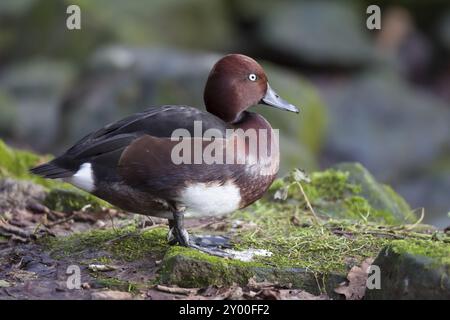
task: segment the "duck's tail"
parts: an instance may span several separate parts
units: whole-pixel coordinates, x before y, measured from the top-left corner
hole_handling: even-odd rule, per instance
[[[47,178],[51,179],[64,178],[70,177],[74,175],[74,174],[75,173],[70,170],[61,167],[57,165],[54,161],[50,161],[50,162],[37,166],[29,170],[32,174],[38,175]]]

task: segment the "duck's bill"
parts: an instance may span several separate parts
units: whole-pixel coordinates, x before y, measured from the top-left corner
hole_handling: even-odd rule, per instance
[[[263,104],[276,108],[283,110],[299,113],[299,111],[296,106],[293,105],[289,103],[280,97],[268,84],[267,86],[267,90],[265,96],[262,98],[260,103]]]

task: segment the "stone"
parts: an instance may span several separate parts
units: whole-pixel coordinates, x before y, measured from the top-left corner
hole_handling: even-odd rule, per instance
[[[374,209],[389,213],[397,222],[406,223],[412,223],[416,217],[412,212],[407,202],[400,196],[389,186],[377,182],[367,169],[358,163],[341,163],[334,166],[338,170],[349,173],[348,182],[361,187],[359,195],[365,198]]]
[[[29,203],[36,202],[42,202],[45,197],[45,190],[42,186],[32,183],[33,182],[15,180],[10,178],[0,179],[0,212],[5,211],[12,209],[25,209]]]
[[[450,111],[443,101],[407,84],[394,73],[387,70],[379,70],[379,72],[368,74],[362,74],[349,83],[331,92],[325,92],[324,96],[329,105],[329,114],[328,133],[324,150],[324,156],[331,163],[346,161],[357,161],[362,163],[379,179],[389,183],[402,178],[410,172],[422,168],[439,156],[442,150],[449,146],[448,124],[450,120]]]
[[[438,36],[440,39],[442,43],[449,52],[450,50],[450,10],[447,10],[440,20],[438,24]]]
[[[353,4],[327,1],[276,2],[272,10],[265,10],[258,33],[258,40],[275,52],[283,54],[293,58],[300,62],[304,62],[316,65],[356,66],[369,63],[374,59],[373,47],[370,41],[368,32],[364,32],[365,28],[365,10]]]
[[[13,129],[7,124],[3,124],[1,131],[10,132],[9,138],[14,137],[16,142],[20,142],[26,145],[32,146],[36,149],[43,151],[48,151],[55,140],[59,122],[60,110],[60,103],[65,93],[73,78],[74,74],[71,64],[61,62],[55,62],[47,60],[31,60],[9,66],[0,77],[0,87],[3,87],[4,92],[8,92],[7,101],[12,101],[11,105],[6,106],[0,103],[0,109],[1,115],[6,115],[6,119],[15,120]]]
[[[449,276],[450,268],[450,244],[441,241],[431,242],[426,242],[418,240],[396,240],[382,250],[376,259],[373,264],[379,266],[381,273],[381,289],[367,289],[365,299],[371,300],[375,299],[398,300],[422,299],[433,300],[450,300],[450,280]]]
[[[434,205],[434,200],[429,197],[415,197],[416,193],[410,190],[409,186],[414,186],[414,190],[424,190],[429,183],[423,180],[423,170],[437,172],[433,164],[445,163],[450,143],[448,125],[450,121],[450,110],[444,101],[408,84],[392,71],[381,68],[376,72],[364,73],[349,81],[345,81],[333,89],[323,88],[323,97],[328,103],[328,129],[323,150],[323,164],[328,165],[344,161],[357,161],[363,163],[376,178],[397,188],[414,207],[425,207],[427,216],[432,217],[442,216],[442,211]],[[450,207],[449,198],[445,197],[439,207]],[[430,224],[437,220],[428,220]],[[412,172],[418,172],[412,176]]]

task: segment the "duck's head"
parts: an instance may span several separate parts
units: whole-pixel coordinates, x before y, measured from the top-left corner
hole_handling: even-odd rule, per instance
[[[239,54],[230,54],[219,60],[213,67],[209,75],[204,92],[204,100],[207,111],[217,116],[226,122],[233,123],[240,120],[241,113],[253,105],[262,104],[280,109],[298,113],[298,109],[293,105],[282,99],[270,86],[266,75],[262,67],[254,60],[247,56]]]

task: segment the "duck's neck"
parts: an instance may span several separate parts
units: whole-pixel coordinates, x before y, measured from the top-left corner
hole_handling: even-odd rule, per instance
[[[237,120],[230,124],[236,129],[243,129],[244,131],[248,129],[256,129],[254,130],[264,129],[268,130],[268,132],[272,131],[272,128],[269,122],[262,116],[256,113],[251,112],[247,111],[244,111],[239,114]]]
[[[279,141],[278,130],[273,130],[268,121],[262,116],[258,114],[245,111],[242,114],[242,119],[238,122],[233,124],[233,128],[235,132],[242,130],[244,131],[237,134],[237,139],[242,139],[243,144],[245,147],[245,151],[241,150],[241,156],[245,154],[245,157],[249,159],[257,159],[257,163],[261,170],[272,175],[278,171],[279,161]]]

